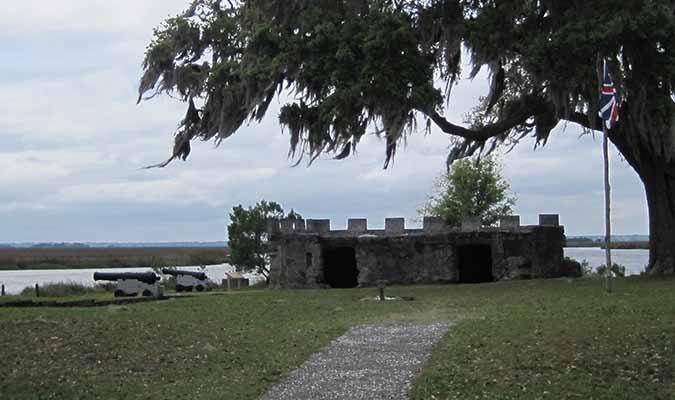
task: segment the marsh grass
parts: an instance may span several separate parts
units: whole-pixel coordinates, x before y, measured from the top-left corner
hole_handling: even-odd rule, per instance
[[[221,247],[169,247],[91,248],[87,247],[79,248],[38,248],[0,248],[0,270],[47,269],[111,268],[148,268],[178,265],[212,265],[225,263],[229,260],[227,248]]]

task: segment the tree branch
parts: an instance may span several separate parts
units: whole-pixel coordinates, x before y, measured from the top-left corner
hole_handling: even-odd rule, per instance
[[[595,126],[590,126],[592,125],[589,118],[586,114],[578,112],[574,112],[564,119],[570,122],[576,123],[582,126],[587,129],[595,130],[600,131],[602,130],[602,122],[598,116],[595,122]]]
[[[448,121],[434,110],[423,112],[445,133],[461,137],[467,140],[483,142],[493,137],[506,132],[515,127],[524,123],[530,118],[543,111],[545,103],[537,96],[530,95],[524,97],[519,103],[517,108],[506,118],[502,119],[495,123],[491,124],[475,129],[471,129],[456,125]]]
[[[469,141],[478,142],[484,142],[489,139],[498,135],[506,132],[515,127],[524,123],[530,118],[550,111],[550,104],[536,96],[531,95],[523,98],[520,103],[511,114],[506,118],[501,119],[495,123],[474,129],[467,128],[451,123],[433,109],[431,112],[424,112],[443,132],[452,135],[461,137]],[[574,112],[561,119],[578,124],[585,128],[598,131],[602,131],[602,121],[598,116],[594,122],[595,125],[591,122],[587,114],[579,112]],[[617,135],[613,130],[609,132],[610,139]]]

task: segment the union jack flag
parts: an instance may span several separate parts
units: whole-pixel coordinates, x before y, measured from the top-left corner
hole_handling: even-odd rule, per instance
[[[600,99],[600,110],[598,114],[603,121],[607,129],[612,129],[619,120],[619,99],[611,79],[608,72],[607,64],[604,62],[603,82]]]

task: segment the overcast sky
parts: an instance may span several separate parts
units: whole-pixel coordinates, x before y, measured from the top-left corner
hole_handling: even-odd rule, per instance
[[[260,199],[275,200],[309,218],[331,218],[335,227],[345,227],[347,217],[368,217],[373,227],[383,226],[384,217],[405,216],[413,226],[417,208],[423,203],[436,177],[444,170],[449,138],[437,131],[425,136],[421,131],[409,138],[407,146],[399,151],[393,167],[383,171],[384,144],[373,136],[362,142],[356,156],[340,162],[324,157],[311,167],[291,167],[287,155],[289,137],[282,134],[276,118],[280,105],[277,101],[262,124],[247,126],[216,149],[212,143],[197,143],[188,162],[177,162],[164,169],[143,170],[139,167],[162,161],[170,154],[173,131],[184,112],[184,105],[167,97],[135,105],[144,49],[151,38],[153,26],[185,8],[189,0],[65,0],[49,1],[25,0],[4,4],[0,19],[0,46],[2,53],[0,76],[0,242],[45,241],[201,241],[224,240],[229,210],[236,204],[251,205]],[[516,210],[524,224],[536,224],[538,213],[559,213],[568,235],[603,233],[603,209],[601,137],[580,136],[580,130],[572,124],[558,127],[546,147],[534,151],[531,139],[503,158],[504,172],[518,198]],[[615,234],[648,233],[643,187],[632,169],[612,150],[614,229]],[[483,80],[466,81],[454,90],[449,118],[459,122],[486,88]]]

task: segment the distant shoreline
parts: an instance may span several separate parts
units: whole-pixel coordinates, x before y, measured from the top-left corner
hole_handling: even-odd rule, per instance
[[[200,242],[195,242],[0,242],[0,249],[7,248],[97,248],[192,248],[227,247],[228,242],[224,241]]]
[[[0,248],[0,270],[8,271],[13,270],[33,270],[107,268],[147,268],[171,266],[210,265],[223,264],[229,262],[229,252],[227,247],[109,247],[105,248],[85,247],[29,247],[25,248],[7,247]]]
[[[611,249],[649,249],[650,247],[648,241],[618,241],[616,242],[612,242],[610,246]],[[596,241],[588,240],[579,240],[571,239],[566,242],[566,247],[581,248],[598,248],[605,249],[605,243]]]

